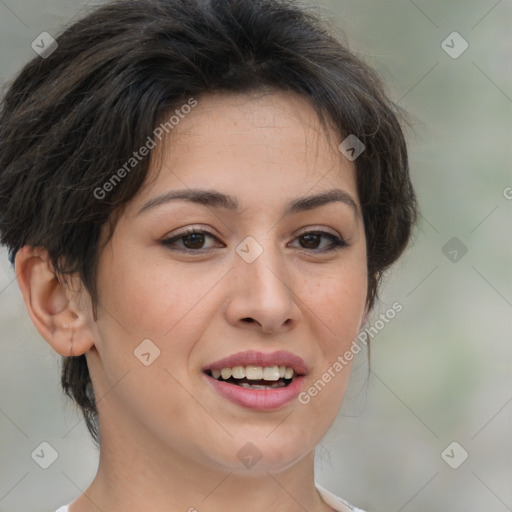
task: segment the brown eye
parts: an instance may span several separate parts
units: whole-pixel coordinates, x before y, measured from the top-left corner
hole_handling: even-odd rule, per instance
[[[301,248],[319,252],[326,252],[347,247],[348,245],[345,241],[337,236],[327,232],[319,231],[308,232],[298,236],[296,240],[299,240]],[[322,246],[322,239],[326,239],[330,241],[330,244]]]
[[[160,243],[170,250],[185,252],[198,252],[196,253],[204,252],[215,247],[211,244],[210,247],[204,247],[208,238],[218,242],[217,238],[209,232],[192,229],[181,233],[168,239],[162,240]]]
[[[314,234],[309,234],[299,237],[302,239],[303,243],[303,247],[309,249],[317,249],[320,242],[321,236],[322,235]]]
[[[183,243],[184,246],[189,249],[201,249],[205,242],[205,238],[203,233],[194,233],[182,237]]]

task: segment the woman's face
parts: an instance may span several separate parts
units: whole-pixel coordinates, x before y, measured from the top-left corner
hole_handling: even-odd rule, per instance
[[[95,347],[86,354],[97,397],[105,397],[98,402],[103,439],[121,435],[167,458],[170,452],[206,466],[243,472],[261,457],[250,471],[278,470],[288,467],[313,449],[330,427],[342,402],[351,367],[332,369],[357,337],[365,311],[367,280],[365,235],[356,185],[355,167],[328,140],[312,107],[303,98],[287,92],[263,95],[215,95],[198,98],[198,105],[174,127],[162,156],[163,163],[123,212],[111,241],[101,256],[99,266],[99,310],[94,332]],[[327,372],[331,375],[312,394],[306,391]],[[171,198],[168,194],[193,194],[195,198]],[[227,382],[216,379],[221,368]],[[339,144],[343,138],[334,134],[333,140]],[[316,195],[325,200],[304,199]]]

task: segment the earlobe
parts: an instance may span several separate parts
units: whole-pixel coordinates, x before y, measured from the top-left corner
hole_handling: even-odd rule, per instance
[[[60,283],[56,277],[46,249],[25,246],[17,252],[15,263],[15,268],[18,284],[24,299],[25,305],[34,325],[43,338],[50,344],[55,351],[64,356],[76,356],[86,353],[94,344],[91,327],[91,321],[87,311],[80,308],[76,299],[76,294]]]

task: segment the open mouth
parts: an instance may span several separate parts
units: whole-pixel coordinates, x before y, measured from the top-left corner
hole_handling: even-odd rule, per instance
[[[257,366],[238,366],[231,368],[223,368],[220,370],[204,370],[207,375],[219,381],[242,387],[248,389],[260,390],[282,388],[289,386],[298,375],[293,368],[282,366],[265,367]]]

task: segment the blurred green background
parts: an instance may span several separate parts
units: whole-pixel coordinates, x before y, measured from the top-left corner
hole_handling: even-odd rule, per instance
[[[358,355],[349,390],[337,420],[318,449],[317,482],[369,512],[504,512],[512,510],[512,235],[512,125],[512,2],[508,0],[455,1],[397,0],[321,0],[315,7],[331,20],[352,49],[379,71],[389,86],[390,96],[410,113],[413,127],[408,130],[411,170],[422,213],[412,246],[386,279],[370,325],[397,300],[404,309],[372,339],[370,373],[363,351]],[[0,360],[0,512],[48,512],[80,495],[95,475],[97,455],[79,414],[59,390],[59,359],[38,334],[28,317],[4,249],[0,251],[0,335],[3,356]],[[0,0],[0,85],[5,85],[34,54],[31,42],[44,30],[54,35],[97,3],[71,0]],[[57,449],[59,458],[47,471],[37,466],[30,454],[44,440]]]

